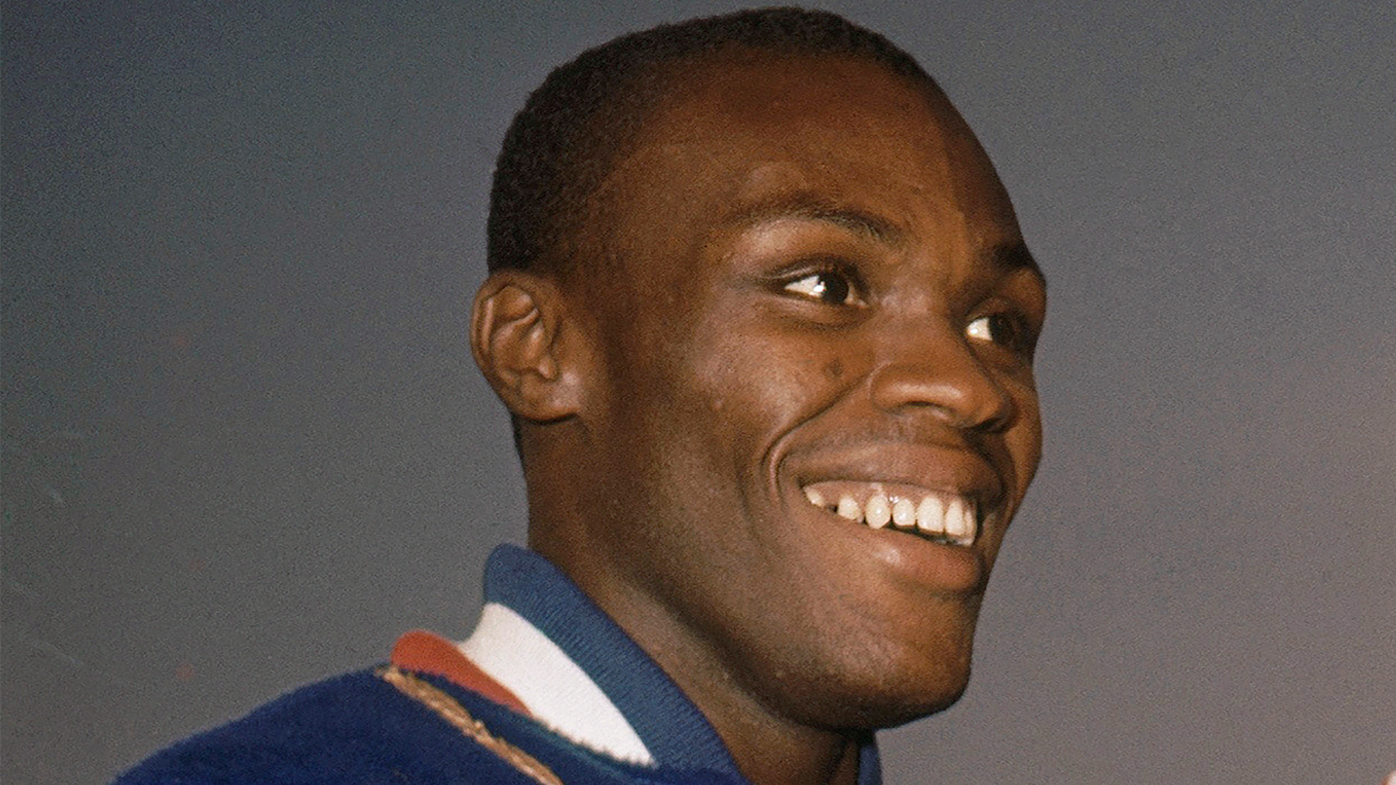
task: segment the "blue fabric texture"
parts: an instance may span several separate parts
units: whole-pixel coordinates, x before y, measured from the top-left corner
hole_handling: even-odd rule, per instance
[[[491,555],[485,570],[485,600],[506,605],[529,621],[562,650],[597,684],[631,725],[658,762],[737,773],[737,766],[713,727],[662,669],[578,588],[546,559],[517,546],[501,545]]]
[[[266,705],[242,719],[187,740],[156,755],[116,780],[116,785],[250,785],[254,783],[283,783],[290,785],[445,783],[532,785],[536,782],[488,749],[476,743],[426,707],[399,692],[369,669],[304,687]],[[658,766],[653,768],[628,765],[579,747],[527,718],[440,679],[420,677],[452,696],[495,735],[503,737],[550,768],[564,784],[735,785],[744,781],[719,772]]]
[[[185,740],[148,759],[116,780],[116,785],[242,785],[248,783],[326,784],[331,783],[531,783],[535,781],[505,760],[381,678],[375,668],[340,676],[301,688],[267,704],[239,720]],[[630,765],[581,747],[527,717],[440,678],[418,674],[418,678],[449,695],[494,734],[539,760],[567,785],[630,783],[657,785],[740,785],[746,782],[715,730],[666,674],[582,592],[545,559],[525,549],[505,545],[493,552],[486,569],[485,600],[509,606],[545,634],[583,669],[626,717],[658,762],[653,766]],[[875,744],[868,742],[861,752],[859,785],[880,785],[880,769]]]

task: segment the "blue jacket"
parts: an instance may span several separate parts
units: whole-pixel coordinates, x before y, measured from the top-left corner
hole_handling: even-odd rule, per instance
[[[483,783],[505,785],[612,783],[739,785],[746,782],[714,729],[665,673],[564,575],[535,553],[503,545],[492,554],[486,570],[486,613],[465,650],[482,653],[482,664],[497,663],[498,678],[477,666],[453,645],[422,632],[403,636],[388,665],[344,675],[298,689],[231,723],[175,744],[118,778],[115,785],[234,785],[257,783]],[[860,785],[878,785],[881,779],[875,746],[869,741],[860,755]],[[589,728],[592,717],[614,716],[609,730]],[[584,711],[567,713],[577,701],[593,701]],[[556,694],[567,706],[547,706],[548,696]],[[557,680],[540,691],[531,681]],[[514,664],[523,675],[509,675]],[[490,617],[507,623],[485,624]]]

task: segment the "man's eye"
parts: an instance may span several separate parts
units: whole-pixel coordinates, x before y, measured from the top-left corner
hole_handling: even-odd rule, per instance
[[[1009,314],[1000,313],[983,316],[973,320],[966,326],[966,334],[970,339],[994,343],[1015,350],[1024,350],[1029,342],[1028,330],[1020,321]]]
[[[824,271],[810,274],[785,284],[782,289],[831,305],[855,305],[859,300],[856,289],[849,277],[841,273],[830,271]]]

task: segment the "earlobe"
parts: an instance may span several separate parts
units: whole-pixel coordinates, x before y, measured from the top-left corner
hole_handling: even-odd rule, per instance
[[[513,414],[524,419],[540,422],[562,419],[577,413],[577,376],[568,365],[565,331],[569,328],[560,294],[550,280],[521,271],[503,271],[492,274],[477,293],[472,313],[471,336],[472,351],[477,364],[493,388]]]

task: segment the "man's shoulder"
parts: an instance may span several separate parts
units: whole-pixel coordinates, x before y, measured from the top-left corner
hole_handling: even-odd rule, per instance
[[[195,735],[161,751],[119,777],[113,785],[241,785],[260,782],[314,785],[333,783],[489,783],[529,785],[537,783],[714,783],[724,781],[711,772],[677,772],[626,765],[573,745],[532,720],[483,697],[430,676],[382,667],[341,675],[294,690],[229,723]]]
[[[190,737],[154,755],[116,780],[116,785],[139,785],[275,783],[412,782],[535,782],[386,681],[383,667],[348,673],[296,689],[227,724]],[[490,713],[487,706],[474,706],[476,712]]]

